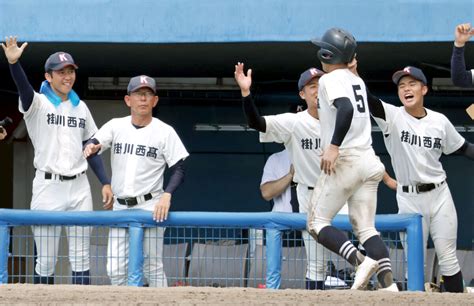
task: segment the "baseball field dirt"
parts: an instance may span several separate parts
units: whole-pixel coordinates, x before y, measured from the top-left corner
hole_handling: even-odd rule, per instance
[[[289,289],[285,290],[271,290],[247,288],[178,287],[160,289],[148,288],[101,286],[45,285],[15,284],[13,285],[0,285],[0,305],[30,305],[34,304],[47,305],[93,304],[108,305],[112,304],[129,305],[150,305],[154,304],[167,305],[237,305],[241,304],[252,305],[373,305],[474,305],[474,294],[470,293],[455,294],[451,293],[440,293],[406,292],[394,293],[375,291],[330,290],[324,291],[313,291]]]

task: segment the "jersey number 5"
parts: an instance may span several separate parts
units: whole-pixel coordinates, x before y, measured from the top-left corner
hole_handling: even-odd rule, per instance
[[[361,113],[365,113],[365,103],[362,95],[358,94],[358,90],[359,92],[361,89],[360,85],[353,85],[354,96],[356,101],[357,110]]]

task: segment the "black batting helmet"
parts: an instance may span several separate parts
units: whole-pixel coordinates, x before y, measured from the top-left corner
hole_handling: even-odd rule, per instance
[[[352,34],[345,30],[338,28],[331,28],[325,32],[322,38],[318,39],[314,39],[310,42],[322,48],[317,53],[318,58],[322,63],[331,64],[347,63],[351,62],[354,57],[357,44],[355,39]]]

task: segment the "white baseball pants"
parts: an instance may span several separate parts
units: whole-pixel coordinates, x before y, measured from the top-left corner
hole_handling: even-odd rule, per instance
[[[385,169],[379,158],[375,154],[372,148],[363,150],[359,149],[349,149],[341,150],[335,166],[335,172],[330,175],[323,173],[320,175],[311,199],[311,210],[308,216],[308,229],[315,231],[317,235],[322,228],[331,225],[331,222],[347,201],[349,210],[349,216],[354,232],[362,244],[369,238],[378,234],[375,228],[375,219],[377,199],[377,190],[379,182],[382,180]]]
[[[144,228],[144,239],[143,243],[144,263],[143,272],[144,276],[148,281],[150,287],[167,287],[167,280],[163,265],[163,245],[165,228],[162,227]],[[129,238],[128,231],[124,228],[109,228],[109,235],[107,253],[107,272],[112,285],[127,285],[128,281],[128,268]],[[134,206],[133,209],[142,209],[150,211],[151,214],[155,204],[159,201],[159,197],[154,197],[153,199]],[[122,210],[127,209],[127,206],[121,205],[116,201],[114,204],[114,210]]]
[[[33,193],[31,205],[31,210],[64,211],[92,211],[92,198],[89,183],[86,175],[84,174],[73,180],[62,181],[57,179],[45,179],[45,173],[37,169],[33,184]],[[54,274],[57,259],[61,228],[60,226],[32,226],[37,253],[37,257],[35,269],[36,273],[42,276],[50,276]],[[89,270],[90,258],[89,260],[90,237],[90,227],[85,227],[71,226],[66,228],[69,250],[69,259],[72,271],[77,272],[81,272]]]
[[[457,231],[457,215],[453,200],[447,182],[428,192],[419,193],[413,192],[407,193],[402,191],[402,187],[398,185],[397,192],[397,201],[400,214],[411,213],[417,213],[422,215],[423,239],[424,261],[426,263],[426,253],[428,237],[431,234],[438,260],[441,274],[447,276],[451,276],[459,272],[460,268],[456,253]],[[405,240],[405,233],[400,233],[403,242]],[[407,246],[404,244],[405,251]]]

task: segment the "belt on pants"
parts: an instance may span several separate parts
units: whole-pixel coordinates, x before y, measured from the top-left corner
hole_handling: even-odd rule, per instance
[[[436,188],[437,188],[445,183],[445,181],[440,182],[442,183],[432,183],[422,184],[418,184],[414,186],[402,186],[402,191],[406,193],[419,193],[428,192]]]
[[[149,193],[143,196],[133,197],[121,198],[117,198],[118,203],[122,205],[131,206],[135,206],[143,202],[145,202],[152,199],[153,198],[153,194],[151,193]]]
[[[297,186],[298,184],[299,183],[292,182],[290,186],[293,188]],[[306,188],[309,190],[313,190],[314,188],[315,187],[309,186],[306,185]],[[304,187],[304,184],[303,185]]]
[[[65,176],[57,174],[50,173],[48,172],[44,172],[45,175],[44,176],[45,180],[53,180],[51,179],[63,181],[66,180],[73,180],[77,178],[85,173],[85,171],[82,172],[76,175],[70,176]]]

